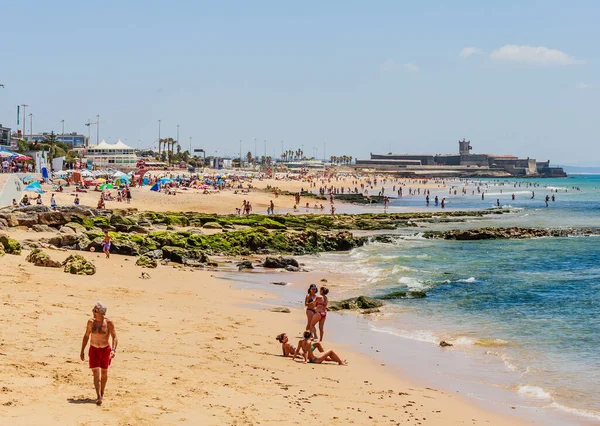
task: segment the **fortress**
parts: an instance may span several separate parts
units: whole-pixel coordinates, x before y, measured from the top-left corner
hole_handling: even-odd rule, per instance
[[[394,172],[407,176],[448,176],[471,177],[567,177],[562,167],[550,167],[550,161],[540,162],[530,158],[522,159],[511,155],[471,154],[472,147],[470,141],[463,139],[459,144],[459,150],[458,154],[433,155],[429,154],[370,154],[371,159],[361,160],[356,160],[355,169],[373,169]]]

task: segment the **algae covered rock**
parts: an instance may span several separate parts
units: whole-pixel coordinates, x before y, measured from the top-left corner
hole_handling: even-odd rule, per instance
[[[209,229],[222,229],[223,227],[222,225],[217,222],[206,222],[202,227],[202,228]]]
[[[385,300],[389,300],[409,298],[426,298],[426,291],[394,291],[381,296],[377,296],[376,299]]]
[[[52,260],[48,254],[41,250],[35,247],[26,258],[26,261],[32,263],[36,266],[45,267],[52,267],[57,268],[63,266],[60,262]]]
[[[159,265],[156,259],[148,257],[149,256],[141,256],[136,260],[136,265],[139,266],[146,268],[155,268]]]
[[[202,250],[198,249],[186,249],[179,247],[166,246],[162,248],[163,258],[171,261],[176,263],[180,263],[192,266],[197,266],[198,263],[204,263],[208,262],[208,258]]]
[[[254,267],[251,261],[247,260],[240,262],[235,266],[237,266],[239,271],[246,269],[254,269]]]
[[[346,310],[371,309],[378,308],[383,306],[383,302],[369,297],[363,296],[359,296],[359,297],[347,299],[342,301],[329,302],[328,306],[328,310],[333,311]]]
[[[11,238],[4,234],[0,234],[0,243],[3,246],[5,253],[10,254],[16,255],[20,255],[21,253],[21,244],[17,241]]]
[[[82,275],[93,275],[96,273],[96,269],[95,265],[90,262],[80,255],[71,255],[61,264],[64,268],[64,272],[73,274]]]

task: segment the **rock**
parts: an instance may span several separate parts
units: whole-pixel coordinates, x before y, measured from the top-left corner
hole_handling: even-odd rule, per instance
[[[49,267],[58,268],[62,266],[60,262],[52,260],[48,254],[41,250],[36,248],[32,250],[28,256],[26,257],[26,261],[32,263],[36,266],[45,267]]]
[[[380,309],[376,308],[369,308],[371,309],[366,309],[361,312],[363,314],[369,314],[380,313]]]
[[[17,241],[9,237],[5,234],[0,234],[0,243],[3,246],[5,253],[10,254],[16,255],[20,255],[21,253],[21,244]]]
[[[64,215],[60,212],[50,211],[52,212],[48,212],[40,213],[38,217],[38,222],[40,225],[44,225],[58,227],[68,223]]]
[[[292,272],[299,272],[300,270],[301,269],[292,265],[288,265],[283,268],[287,271]]]
[[[115,214],[111,216],[109,221],[110,225],[115,226],[117,225],[134,226],[138,225],[137,221],[134,217],[130,216],[126,216]]]
[[[82,225],[78,223],[72,222],[70,222],[61,227],[60,232],[69,233],[71,232],[76,233],[82,233],[86,232],[86,228]]]
[[[64,272],[73,274],[82,275],[92,275],[96,273],[96,267],[90,262],[86,260],[83,256],[77,255],[70,255],[62,264],[64,267]]]
[[[39,242],[39,241],[28,239],[21,241],[22,250],[23,249],[28,250],[32,250],[40,247]],[[0,243],[0,246],[3,250],[3,247]]]
[[[359,296],[359,297],[347,299],[342,301],[329,302],[328,310],[332,311],[345,310],[368,309],[378,308],[383,306],[383,302],[369,297],[363,296]]]
[[[181,263],[186,265],[195,266],[200,263],[205,263],[208,261],[208,257],[206,255],[202,250],[198,249],[186,249],[179,247],[175,247],[167,246],[162,248],[163,258],[177,263]]]
[[[0,218],[1,218],[6,221],[7,225],[10,227],[14,227],[18,226],[18,221],[15,214],[9,213],[2,213],[1,215],[0,213]]]
[[[145,253],[144,252],[144,256],[149,257],[149,258],[159,260],[163,258],[163,251],[159,249],[155,250],[152,250]]]
[[[34,225],[38,224],[38,215],[36,214],[31,214],[27,215],[17,215],[16,218],[17,222],[17,226],[24,226],[28,228],[33,226]]]
[[[134,226],[129,227],[129,232],[143,234],[147,234],[149,231],[145,227],[138,225]]]
[[[136,264],[137,266],[141,266],[145,268],[155,268],[159,265],[156,259],[148,257],[149,256],[141,256],[137,259]]]
[[[244,261],[237,263],[238,270],[240,271],[244,269],[254,269],[254,267],[251,261],[247,260],[245,261]]]
[[[56,230],[47,225],[43,224],[40,225],[38,224],[32,226],[32,230],[33,230],[36,232],[55,232]]]
[[[291,313],[291,311],[289,308],[285,307],[276,307],[274,308],[270,308],[269,310],[270,312],[281,313]]]
[[[223,227],[222,225],[216,222],[206,222],[202,227],[202,228],[209,229],[222,229]]]
[[[445,341],[441,341],[439,344],[440,347],[451,347],[454,345],[449,343],[448,343]]]
[[[410,298],[426,298],[426,291],[396,291],[381,296],[377,296],[376,299],[387,300],[399,299]]]
[[[263,263],[263,267],[268,268],[273,268],[282,269],[290,265],[294,267],[299,268],[299,263],[294,258],[288,257],[273,257],[267,256]]]
[[[328,281],[328,280],[324,278],[319,281],[322,282],[327,283]]]
[[[285,286],[289,284],[286,282],[270,282],[270,284],[274,285]]]

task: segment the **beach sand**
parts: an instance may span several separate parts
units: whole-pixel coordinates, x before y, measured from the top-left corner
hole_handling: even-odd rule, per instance
[[[504,425],[527,424],[515,417],[484,411],[456,394],[421,387],[391,373],[389,369],[348,346],[324,344],[349,361],[349,366],[304,364],[281,357],[280,346],[273,337],[285,331],[295,342],[304,328],[305,316],[301,309],[293,309],[290,314],[269,312],[266,308],[274,296],[259,290],[234,288],[233,284],[218,277],[221,273],[160,265],[157,269],[142,269],[134,265],[135,258],[114,255],[108,260],[98,253],[82,253],[98,266],[94,276],[69,275],[58,269],[36,267],[26,262],[24,253],[20,256],[6,255],[0,259],[2,296],[0,310],[0,417],[5,425],[236,425],[324,423],[334,425],[405,425]],[[108,305],[107,316],[115,322],[119,340],[117,355],[112,364],[104,402],[100,408],[95,405],[91,372],[78,356],[85,327],[95,300],[101,300]],[[47,250],[54,259],[63,260],[70,252]],[[148,272],[152,279],[139,279],[142,271]]]
[[[291,211],[295,203],[294,197],[281,195],[277,197],[271,191],[267,191],[266,187],[277,188],[283,191],[298,192],[302,189],[310,190],[309,183],[301,180],[253,179],[251,183],[254,188],[248,193],[241,193],[235,194],[233,189],[203,194],[201,190],[189,189],[179,189],[177,195],[169,195],[151,191],[149,186],[132,188],[132,203],[128,204],[124,202],[106,201],[106,209],[116,209],[135,208],[141,211],[170,212],[175,211],[186,211],[225,214],[234,214],[237,208],[241,208],[243,200],[249,200],[253,207],[253,213],[265,214],[271,200],[275,203],[275,213],[281,210]],[[416,184],[414,180],[400,179],[406,186],[405,191],[407,197],[407,187],[427,189],[438,192],[442,191],[445,186],[433,182]],[[96,192],[92,189],[85,193],[78,193],[82,205],[96,208],[101,192]],[[56,200],[59,205],[73,205],[75,196],[74,187],[65,187],[64,192],[55,194]],[[355,178],[346,177],[325,182],[329,186],[352,188],[357,186],[351,183]],[[317,200],[307,197],[302,197],[301,206],[308,202],[312,206],[316,203],[325,205],[324,213],[329,213],[329,200]],[[52,186],[48,185],[43,185],[44,190],[49,191],[42,196],[45,205],[49,205]],[[392,187],[399,184],[389,182],[385,185],[387,193],[393,198]],[[317,180],[317,186],[313,191],[321,185],[321,180]],[[110,191],[116,196],[118,190],[114,189]],[[335,204],[342,204],[338,200]],[[380,205],[382,212],[384,206]],[[360,181],[365,183],[365,178]],[[248,187],[244,182],[244,188]],[[304,213],[305,209],[299,209]]]

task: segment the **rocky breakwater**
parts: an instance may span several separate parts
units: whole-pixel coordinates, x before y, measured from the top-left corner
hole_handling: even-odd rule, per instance
[[[596,228],[579,229],[571,228],[552,229],[540,228],[529,228],[513,227],[505,228],[488,227],[482,228],[463,230],[435,231],[431,231],[423,233],[423,238],[434,239],[459,240],[477,240],[500,239],[519,239],[549,237],[564,237],[575,236],[600,235],[600,229]]]

